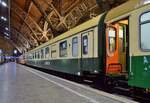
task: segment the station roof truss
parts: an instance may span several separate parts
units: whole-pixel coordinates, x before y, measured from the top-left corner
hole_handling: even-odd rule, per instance
[[[11,6],[10,13],[11,21],[10,19],[11,33],[11,40],[17,48],[18,48],[23,52],[30,50],[50,40],[66,31],[67,31],[84,22],[89,19],[98,15],[106,10],[108,10],[128,0],[11,0]]]

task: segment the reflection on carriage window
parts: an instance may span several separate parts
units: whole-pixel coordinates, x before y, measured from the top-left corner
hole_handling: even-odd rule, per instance
[[[116,33],[115,29],[111,27],[110,29],[109,27],[108,36],[108,40],[109,48],[109,52],[112,53],[115,51],[116,47]]]
[[[63,41],[65,42],[61,42],[59,47],[60,49],[60,57],[67,57],[67,41]]]
[[[150,39],[149,41],[150,35],[150,27],[149,29],[150,25],[150,12],[146,12],[148,13],[145,13],[141,16],[140,21],[140,25],[141,35],[140,33],[141,37],[141,49],[146,50],[150,49],[150,44],[149,46],[150,42]]]

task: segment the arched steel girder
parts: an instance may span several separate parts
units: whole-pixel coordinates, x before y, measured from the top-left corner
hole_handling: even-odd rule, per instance
[[[40,26],[34,21],[33,18],[29,16],[29,11],[28,12],[26,12],[23,10],[15,3],[14,2],[12,3],[12,9],[11,10],[17,12],[17,15],[19,15],[19,17],[21,17],[22,20],[24,23],[27,23],[31,27],[30,25],[34,25],[39,31],[42,31],[42,29],[40,28]],[[30,5],[29,8],[31,8],[32,5],[32,1]],[[27,21],[28,18],[29,22]],[[29,22],[31,22],[29,23]],[[29,10],[30,10],[30,9]]]
[[[25,12],[29,13],[30,10],[32,5],[32,0],[26,0],[25,3],[25,7],[24,8]]]
[[[17,34],[17,33],[20,34],[21,37],[23,37],[25,41],[27,41],[30,44],[30,46],[35,46],[32,43],[30,43],[30,40],[27,38],[32,37],[30,36],[30,31],[26,25],[23,25],[26,26],[26,28],[24,27],[24,29],[22,30],[22,29],[17,28],[20,27],[14,23],[11,23],[12,32],[15,32]],[[26,30],[27,32],[25,32]],[[25,30],[23,31],[23,30]],[[18,24],[18,23],[17,23]]]
[[[12,4],[12,8],[11,10],[24,22],[32,33],[31,35],[30,35],[33,40],[38,42],[41,38],[38,37],[36,32],[35,31],[34,32],[35,26],[37,30],[41,32],[40,34],[43,34],[43,30],[40,27],[29,15],[29,11],[32,5],[32,1],[41,13],[42,15],[43,13],[44,17],[49,24],[51,24],[51,30],[52,28],[53,29],[51,20],[47,17],[50,17],[50,19],[52,15],[56,13],[58,16],[60,20],[58,21],[60,21],[56,27],[54,28],[58,29],[59,32],[59,28],[60,30],[62,26],[64,26],[63,29],[64,27],[67,31],[70,27],[71,26],[66,23],[68,21],[65,21],[69,18],[67,17],[71,17],[71,20],[69,21],[75,21],[75,23],[73,23],[75,27],[76,24],[79,20],[84,14],[82,14],[84,10],[85,11],[89,8],[87,7],[86,7],[84,3],[81,6],[80,4],[78,8],[78,6],[65,16],[66,17],[61,16],[61,15],[53,5],[53,4],[50,3],[46,0],[45,0],[49,6],[53,9],[51,13],[47,14],[46,13],[43,9],[41,5],[39,4],[37,0],[27,0],[30,1],[26,4],[29,5],[26,7],[29,7],[27,11],[26,9],[27,12],[26,12],[20,8],[17,4],[13,3]],[[74,10],[78,10],[76,11],[80,13],[80,17],[78,17],[78,20],[75,14],[74,16],[72,13]],[[34,24],[35,25],[33,30],[32,24],[33,25]],[[52,29],[52,36],[54,31]],[[79,0],[77,0],[78,3]],[[39,42],[38,45],[40,44]]]
[[[53,33],[54,31],[52,27],[52,22],[47,18],[48,16],[41,6],[40,5],[37,0],[32,0],[32,1],[38,9],[43,15],[45,20],[50,24],[50,27],[52,30]]]
[[[19,30],[12,26],[12,33],[14,31],[20,35],[18,36],[21,36],[25,41],[29,43],[30,42],[27,38],[23,33],[19,32]]]
[[[23,50],[23,47],[21,47],[16,43],[12,40],[11,39],[7,41],[14,46],[21,54]]]
[[[11,32],[13,35],[12,34],[11,38],[13,41],[13,42],[17,44],[17,43],[22,45],[18,45],[22,48],[24,49],[22,50],[26,50],[30,48],[29,47],[32,45],[28,43],[30,42],[29,41],[23,33],[20,33],[16,27],[13,26],[15,25],[11,25]]]
[[[26,21],[24,21],[21,16],[17,13],[15,11],[13,12],[17,14],[16,15],[20,17],[21,19],[22,20],[23,20],[28,27],[30,30],[34,35],[36,38],[36,33],[34,31]],[[36,39],[31,35],[33,34],[30,35],[34,40],[38,40]]]
[[[43,0],[50,6],[48,7],[52,9],[50,10],[51,12],[47,14],[42,8],[42,7],[38,1],[39,0],[32,0],[35,5],[41,13],[42,15],[43,13],[44,17],[48,22],[51,26],[52,29],[55,29],[55,31],[61,31],[61,30],[63,26],[64,31],[65,31],[75,26],[76,26],[79,21],[85,14],[86,13],[97,7],[98,7],[96,3],[96,0],[91,1],[93,2],[92,6],[90,6],[82,0],[82,1],[83,2],[79,3],[80,0],[76,0],[76,2],[74,4],[75,7],[67,14],[62,16],[53,5],[52,3],[47,1],[48,0]],[[58,19],[56,20],[60,22],[57,23],[55,22],[51,22],[54,21],[51,19],[55,19],[53,20]],[[55,18],[51,16],[56,15],[59,17],[57,18]],[[90,0],[86,1],[89,2],[90,2]],[[75,4],[78,4],[76,7]],[[76,12],[76,14],[74,13],[72,12]],[[78,11],[78,15],[77,13]]]
[[[23,18],[27,18],[26,15],[27,17],[27,15],[20,7],[13,3],[12,6],[12,7],[11,11],[17,15],[27,26],[32,33],[31,35],[29,36],[32,36],[33,39],[35,40],[33,41],[37,41],[38,39],[37,35],[36,34],[36,33],[31,26],[32,25],[33,27],[33,24],[35,29],[35,26],[37,30],[38,28],[38,31],[42,32],[42,30],[38,24],[28,15],[28,16],[28,20],[30,21],[30,25],[28,21],[27,23],[26,19]],[[33,33],[34,37],[33,37],[32,35]],[[31,25],[31,23],[32,23],[32,24]],[[39,44],[38,43],[38,45],[39,45]]]
[[[13,31],[10,33],[14,33],[17,34],[23,43],[27,50],[30,46],[31,46],[30,41],[21,33],[16,29],[14,28],[13,27],[11,31]]]
[[[56,33],[54,29],[57,29],[53,26],[56,24],[53,24],[51,20],[50,20],[53,14],[56,13],[57,17],[58,15],[58,20],[61,21],[61,25],[62,24],[62,22],[65,27],[66,28],[68,28],[66,24],[63,19],[65,17],[61,16],[61,15],[53,5],[54,4],[50,3],[46,0],[44,0],[49,6],[50,9],[51,7],[51,12],[48,14],[44,11],[42,7],[37,0],[32,0],[35,5],[41,13],[41,15],[42,13],[46,21],[50,24],[50,28],[51,28],[53,33],[55,33]],[[78,1],[80,0],[76,0]],[[56,35],[57,34],[55,34],[55,35]]]
[[[24,41],[24,43],[25,41],[27,45],[27,49],[30,45],[30,47],[34,47],[34,43],[31,43],[31,40],[29,40],[29,36],[31,39],[30,33],[27,32],[26,34],[24,31],[20,30],[18,30],[18,26],[17,25],[13,25],[13,24],[12,22],[11,29],[12,27],[11,31],[14,35],[11,36],[16,36],[16,33],[18,37],[19,35]],[[28,30],[27,29],[27,31],[28,31]]]
[[[21,53],[24,47],[21,46],[16,43],[11,39],[0,35],[0,38],[4,39],[6,41],[11,45],[13,45],[11,46],[15,48]]]
[[[44,35],[42,34],[45,34],[45,30],[41,29],[39,25],[30,17],[28,13],[24,12],[20,7],[15,4],[13,4],[13,8],[12,11],[14,11],[16,15],[20,18],[21,18],[21,19],[28,27],[34,36],[30,35],[33,37],[31,38],[35,40],[33,41],[37,41],[39,46],[40,42],[41,39],[39,35],[38,37],[39,34],[43,36],[41,37],[43,38],[43,37],[47,40],[50,39],[46,36],[48,35]],[[50,35],[52,35],[51,37],[53,37],[53,36],[52,31]],[[34,29],[37,29],[35,30],[40,32],[35,32]],[[50,29],[49,27],[48,29]],[[30,6],[31,8],[31,5]],[[22,26],[23,28],[23,25]]]
[[[21,48],[27,49],[27,48],[25,44],[22,40],[23,39],[19,37],[21,36],[15,37],[14,35],[11,39],[13,42]]]

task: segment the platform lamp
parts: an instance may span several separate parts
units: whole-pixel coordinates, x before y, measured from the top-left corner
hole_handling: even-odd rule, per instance
[[[16,59],[18,52],[15,48],[13,51],[13,60],[16,61]]]
[[[18,52],[16,49],[12,52],[17,55],[17,51]]]

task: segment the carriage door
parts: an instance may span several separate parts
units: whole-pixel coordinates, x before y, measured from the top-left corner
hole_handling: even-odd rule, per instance
[[[93,31],[91,31],[81,34],[81,45],[82,43],[81,48],[81,70],[84,71],[90,71],[91,68],[92,70],[91,64],[92,66],[93,60],[91,58],[93,57],[93,53],[94,49],[93,44]]]
[[[107,26],[106,33],[106,74],[116,74],[121,73],[122,69],[122,66],[119,62],[119,49],[118,51],[119,47],[118,45],[119,43],[119,39],[118,41],[119,37],[119,26],[116,22],[116,24],[110,25]]]

